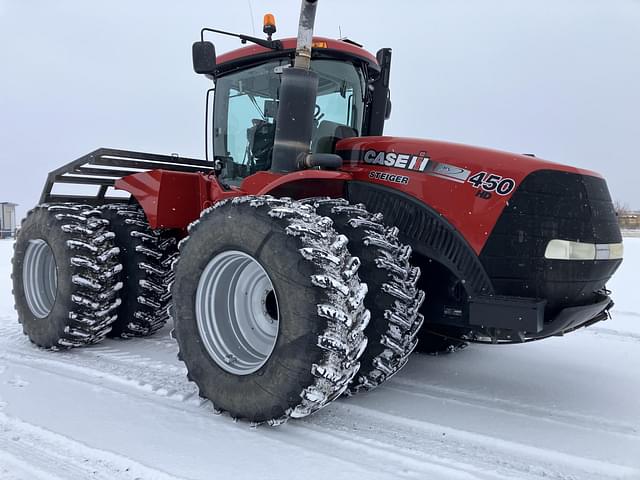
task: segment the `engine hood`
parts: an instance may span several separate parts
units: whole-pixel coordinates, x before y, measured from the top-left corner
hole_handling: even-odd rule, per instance
[[[350,173],[355,182],[388,189],[389,196],[395,191],[408,195],[451,225],[461,234],[476,253],[480,254],[500,217],[514,195],[534,172],[550,172],[553,185],[557,192],[569,191],[572,184],[598,183],[601,197],[605,200],[609,197],[606,184],[599,174],[591,171],[547,161],[531,156],[440,141],[386,136],[349,138],[339,141],[336,146],[336,151],[344,160],[342,170]],[[579,188],[581,193],[566,200],[572,206],[576,207],[590,203],[584,185]],[[543,212],[546,208],[544,201],[534,200],[531,208]],[[562,211],[553,215],[564,215]]]
[[[434,140],[403,137],[385,136],[377,137],[359,137],[344,139],[337,143],[336,150],[347,161],[368,163],[374,165],[371,161],[378,158],[378,164],[391,167],[419,171],[421,162],[416,169],[416,163],[409,169],[410,161],[405,164],[396,160],[393,165],[385,157],[386,163],[380,164],[379,152],[403,154],[425,158],[434,163],[455,166],[473,173],[479,169],[489,169],[504,176],[508,176],[519,182],[528,174],[538,170],[557,170],[589,176],[601,177],[599,173],[549,161],[528,155],[513,153],[487,148]],[[376,157],[372,157],[373,153],[366,152],[376,152]]]

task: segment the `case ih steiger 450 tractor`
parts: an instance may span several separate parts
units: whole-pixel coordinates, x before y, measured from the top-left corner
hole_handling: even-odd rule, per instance
[[[276,424],[313,413],[341,395],[370,390],[398,372],[415,349],[431,353],[453,351],[471,342],[491,344],[520,343],[563,334],[608,318],[612,303],[605,285],[622,261],[622,239],[606,184],[599,174],[522,155],[429,140],[381,136],[391,107],[389,89],[391,49],[381,49],[375,57],[351,41],[312,37],[317,0],[302,0],[298,39],[273,40],[275,25],[270,14],[265,17],[266,40],[204,28],[192,51],[195,71],[215,81],[215,100],[204,143],[214,146],[206,161],[101,148],[49,174],[40,204],[27,214],[14,247],[13,278],[16,307],[25,333],[38,346],[52,350],[94,344],[109,336],[130,337],[152,335],[172,317],[175,338],[189,377],[216,408],[252,422]],[[202,38],[206,31],[238,36],[248,46],[216,57],[214,45]],[[94,189],[92,193],[65,193],[63,186],[72,184]]]

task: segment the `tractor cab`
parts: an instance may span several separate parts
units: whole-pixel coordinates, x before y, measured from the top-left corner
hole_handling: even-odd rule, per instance
[[[262,41],[261,44],[271,42],[275,48],[262,45],[252,45],[215,57],[215,50],[211,45],[198,49],[198,44],[210,42],[197,42],[194,48],[194,69],[199,73],[204,73],[215,82],[215,96],[211,129],[207,126],[207,137],[212,136],[213,156],[222,168],[220,178],[229,185],[239,185],[243,179],[257,172],[271,169],[283,73],[285,69],[293,67],[296,50],[296,38],[274,41]],[[388,83],[391,50],[382,48],[376,58],[355,42],[314,37],[309,69],[317,75],[318,81],[313,116],[310,147],[311,153],[326,154],[335,153],[335,144],[345,138],[381,134],[384,122],[390,111]],[[308,123],[308,119],[300,119],[299,124]]]
[[[216,159],[224,159],[225,170],[222,175],[228,183],[234,183],[256,172],[271,169],[280,86],[280,80],[283,69],[290,67],[290,57],[283,57],[248,67],[217,78],[213,118],[213,150]],[[364,70],[354,63],[325,59],[312,60],[311,68],[318,74],[319,82],[315,106],[311,151],[317,153],[333,153],[336,140],[358,136],[362,133],[365,105],[366,79]]]

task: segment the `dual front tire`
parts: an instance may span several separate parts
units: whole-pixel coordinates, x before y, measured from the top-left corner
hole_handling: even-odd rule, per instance
[[[190,229],[188,239],[181,243],[180,259],[175,266],[175,282],[173,286],[175,335],[190,378],[198,385],[201,395],[211,400],[216,409],[226,411],[233,417],[274,424],[312,413],[342,394],[372,389],[396,373],[406,362],[415,345],[422,318],[418,311],[424,295],[416,286],[420,271],[409,264],[410,248],[398,242],[397,230],[383,226],[381,216],[369,213],[362,205],[352,206],[343,200],[313,199],[304,202],[266,197],[242,197],[217,204],[205,212]]]
[[[215,408],[226,411],[233,417],[274,424],[313,413],[343,393],[357,373],[367,342],[364,332],[369,320],[369,313],[363,304],[367,289],[357,275],[359,261],[347,251],[347,239],[335,232],[329,219],[317,215],[313,208],[290,200],[265,197],[240,197],[203,212],[202,218],[190,228],[188,240],[181,244],[180,258],[175,267],[175,282],[173,286],[175,331],[181,358],[186,364],[190,379],[198,385],[201,395],[212,400]]]

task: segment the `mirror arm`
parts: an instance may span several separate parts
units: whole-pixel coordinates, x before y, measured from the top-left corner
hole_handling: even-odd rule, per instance
[[[204,33],[209,32],[221,34],[235,37],[240,39],[242,43],[250,42],[272,50],[281,50],[283,47],[281,40],[267,40],[241,34],[238,34],[221,30],[209,28],[201,28],[201,41],[204,41]]]

